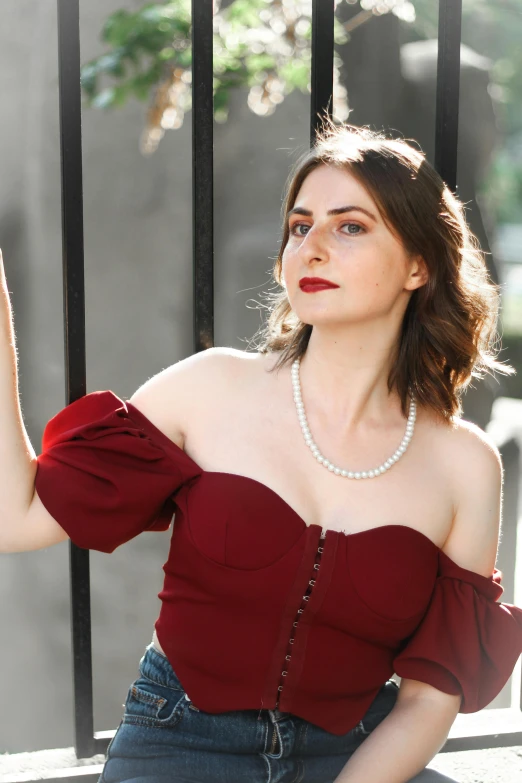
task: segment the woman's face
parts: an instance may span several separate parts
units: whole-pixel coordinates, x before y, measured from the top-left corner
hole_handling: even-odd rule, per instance
[[[401,242],[392,234],[383,221],[373,200],[363,186],[348,172],[332,166],[320,165],[309,174],[303,183],[288,217],[289,227],[289,238],[282,257],[282,275],[291,307],[301,321],[311,325],[342,323],[354,323],[383,318],[395,322],[394,311],[401,320],[413,290],[426,282],[423,265],[417,260],[410,259]],[[340,286],[309,293],[301,290],[299,282],[302,277],[321,277]]]

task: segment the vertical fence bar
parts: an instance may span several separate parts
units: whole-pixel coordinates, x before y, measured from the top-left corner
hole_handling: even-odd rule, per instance
[[[214,259],[213,218],[213,0],[192,0],[192,145],[193,167],[192,192],[193,204],[193,259],[194,281],[194,351],[198,352],[214,345],[214,283],[213,279]]]
[[[310,144],[313,145],[320,122],[320,116],[326,112],[331,116],[333,112],[333,67],[334,45],[334,0],[312,0],[312,33],[311,56],[311,102],[310,125]]]
[[[451,190],[456,193],[457,183],[457,157],[460,80],[460,58],[462,7],[462,0],[439,0],[438,57],[437,68],[436,118],[435,151],[435,168]]]
[[[80,55],[79,0],[57,0],[58,28],[60,147],[61,155],[62,249],[64,306],[64,332],[66,405],[85,395],[86,390],[83,207],[81,115]],[[91,626],[89,553],[70,542],[70,583],[73,666],[74,724],[75,751],[78,758],[94,755]]]

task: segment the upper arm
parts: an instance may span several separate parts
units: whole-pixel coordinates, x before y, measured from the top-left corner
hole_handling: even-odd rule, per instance
[[[501,526],[503,469],[500,453],[489,435],[476,426],[468,422],[460,422],[457,430],[452,433],[453,450],[450,441],[455,513],[450,533],[441,550],[458,565],[488,578],[492,575],[496,562]],[[403,702],[410,698],[427,698],[443,710],[458,712],[461,704],[461,696],[446,693],[425,682],[402,678],[398,701]]]
[[[462,567],[480,574],[488,578],[493,572],[496,562],[499,542],[501,533],[503,470],[501,456],[491,437],[477,426],[468,422],[460,422],[458,430],[454,434],[455,447],[454,454],[455,469],[454,471],[455,515],[450,533],[442,549],[455,562]]]
[[[39,497],[35,489],[31,503],[25,517],[9,530],[5,528],[0,551],[8,553],[39,550],[59,543],[70,538],[66,532],[46,509]]]

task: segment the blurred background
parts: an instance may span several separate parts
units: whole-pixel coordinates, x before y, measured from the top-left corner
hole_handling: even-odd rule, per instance
[[[144,5],[140,0],[81,0],[87,366],[87,391],[110,389],[126,400],[147,378],[192,353],[192,228],[189,0]],[[279,245],[281,199],[288,170],[309,139],[309,56],[311,3],[306,0],[231,0],[215,4],[215,344],[244,349],[263,319],[262,293],[273,289],[269,274]],[[464,400],[464,416],[492,433],[501,449],[506,469],[503,534],[497,566],[504,572],[504,602],[521,604],[522,534],[518,536],[522,415],[522,0],[464,0],[459,128],[458,194],[467,207],[467,219],[486,253],[492,278],[502,286],[501,332],[504,346],[499,358],[516,366],[519,374],[475,381]],[[33,446],[39,454],[45,423],[65,405],[56,0],[3,0],[0,12],[0,93],[3,99],[0,129],[0,241],[13,305],[18,346],[22,410]],[[0,754],[73,745],[68,542],[45,550],[2,556],[0,572],[2,707],[0,714]],[[337,3],[334,117],[412,138],[434,163],[435,98],[437,54],[437,4],[431,0],[341,0]],[[138,662],[152,636],[171,533],[146,533],[109,554],[91,552],[95,731],[117,728],[129,685],[138,675]],[[518,706],[520,691],[520,660],[512,678],[490,707]]]

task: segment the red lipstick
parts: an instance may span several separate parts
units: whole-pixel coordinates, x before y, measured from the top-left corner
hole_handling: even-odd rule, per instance
[[[322,278],[316,277],[302,277],[299,282],[300,289],[305,292],[314,292],[328,289],[329,288],[338,288],[339,286],[332,282]]]

